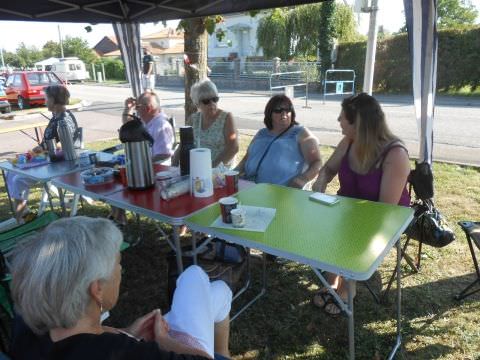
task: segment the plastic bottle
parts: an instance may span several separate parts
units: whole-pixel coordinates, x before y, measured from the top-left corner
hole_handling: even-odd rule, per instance
[[[74,146],[73,140],[73,136],[68,125],[64,119],[60,119],[58,123],[57,130],[60,140],[64,157],[65,160],[69,161],[77,159],[77,155]]]

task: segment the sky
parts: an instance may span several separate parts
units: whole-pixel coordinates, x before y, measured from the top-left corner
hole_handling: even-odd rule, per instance
[[[13,53],[22,41],[28,46],[35,46],[40,49],[48,40],[59,41],[58,23],[23,22],[5,21],[0,21],[0,47]],[[112,26],[108,24],[92,25],[92,32],[87,33],[84,28],[90,24],[60,23],[60,32],[63,39],[67,36],[84,38],[92,47],[97,43],[105,36],[114,34]],[[391,32],[397,31],[404,24],[403,5],[403,0],[379,0],[379,12],[377,16],[377,21],[378,25],[383,25],[385,29]],[[164,26],[160,23],[156,25],[151,23],[141,25],[141,32],[142,36],[161,30]],[[359,23],[359,32],[366,33],[368,29],[368,15],[361,15],[358,17]],[[471,0],[471,3],[476,6],[480,13],[480,0]],[[177,26],[178,21],[168,23],[172,28]],[[347,0],[348,4],[353,4],[356,0]],[[8,33],[8,37],[3,35]],[[479,18],[476,22],[480,22]]]

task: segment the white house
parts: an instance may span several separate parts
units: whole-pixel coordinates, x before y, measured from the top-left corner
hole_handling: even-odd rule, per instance
[[[263,56],[262,50],[257,48],[257,38],[256,34],[259,20],[261,19],[263,13],[258,13],[254,18],[247,13],[232,14],[224,15],[224,22],[217,25],[217,29],[221,29],[225,31],[226,35],[221,41],[218,40],[215,33],[209,36],[208,45],[208,58],[232,58],[237,57],[243,60],[247,57],[256,56]]]

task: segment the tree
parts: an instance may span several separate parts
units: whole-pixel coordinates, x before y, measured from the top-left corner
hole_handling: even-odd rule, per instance
[[[465,26],[474,25],[476,19],[478,15],[478,12],[474,6],[467,0],[438,0],[437,5],[437,10],[438,26],[440,29],[451,28],[463,27]]]
[[[478,12],[474,6],[467,0],[437,0],[437,25],[439,29],[458,28],[462,28],[475,25],[475,21],[478,15]],[[400,28],[397,33],[404,33],[407,31],[406,24]]]
[[[353,12],[350,6],[329,1],[321,3],[305,5],[295,7],[275,9],[269,12],[265,17],[260,20],[257,32],[257,38],[259,47],[263,48],[264,55],[268,58],[279,57],[283,59],[288,59],[292,57],[316,57],[317,50],[331,52],[334,37],[340,42],[356,40],[359,36],[356,30],[356,24]],[[326,41],[322,48],[320,44]]]
[[[6,51],[5,50],[3,54],[4,56],[4,60],[5,64],[10,66],[13,67],[21,67],[19,59],[16,53]]]
[[[320,11],[320,26],[318,46],[319,54],[321,61],[321,65],[322,73],[326,71],[330,67],[331,61],[330,55],[333,47],[333,40],[335,36],[334,14],[336,5],[334,1],[323,2]]]
[[[42,54],[40,50],[33,46],[28,48],[22,41],[16,51],[17,58],[19,63],[15,65],[19,67],[26,68],[33,67],[35,62],[42,60]]]
[[[291,54],[291,34],[287,31],[288,29],[289,15],[288,14],[289,10],[285,8],[278,8],[272,10],[268,15],[260,20],[257,30],[257,36],[258,46],[262,48],[265,57],[268,58],[279,57],[285,59],[289,58]]]
[[[190,126],[190,115],[198,110],[191,99],[190,94],[191,86],[195,83],[206,78],[208,74],[207,70],[208,34],[214,34],[217,24],[223,21],[223,17],[219,15],[212,15],[214,16],[185,19],[180,22],[178,28],[183,29],[184,33],[184,52],[186,56],[184,63],[185,74],[184,78],[185,84],[185,123]],[[217,32],[217,37],[224,37],[224,32]]]
[[[79,37],[71,37],[67,36],[63,42],[64,56],[67,57],[77,57],[87,64],[94,62],[96,60],[96,56],[90,48],[87,41]]]
[[[46,58],[57,57],[58,59],[61,55],[60,44],[54,41],[49,41],[44,44],[42,49],[43,57]]]
[[[362,36],[358,33],[357,29],[357,25],[354,13],[351,7],[345,4],[337,3],[335,9],[334,16],[335,36],[339,42],[349,42],[358,41]]]

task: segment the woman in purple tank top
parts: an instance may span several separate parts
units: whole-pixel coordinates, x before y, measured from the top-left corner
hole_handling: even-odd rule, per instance
[[[392,134],[386,123],[384,114],[378,101],[368,94],[362,93],[345,99],[342,103],[342,110],[338,119],[344,136],[329,159],[321,169],[317,179],[313,186],[313,190],[324,192],[329,182],[338,174],[340,184],[339,195],[373,201],[409,206],[410,200],[406,185],[410,169],[408,153],[404,145],[399,138]],[[323,288],[314,296],[314,304],[324,309],[327,313],[335,315],[341,312],[333,297],[329,294],[327,289]],[[334,274],[328,274],[327,281],[343,300],[347,300],[347,282],[341,277]]]

